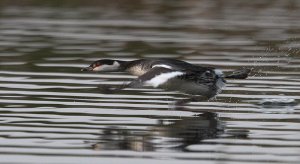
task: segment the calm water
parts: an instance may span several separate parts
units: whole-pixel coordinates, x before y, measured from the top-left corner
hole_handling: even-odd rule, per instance
[[[279,163],[300,163],[300,58],[300,1],[294,0],[285,1],[281,0],[217,1],[204,0],[200,1],[117,1],[113,2],[101,1],[55,1],[46,5],[33,1],[29,3],[15,4],[9,1],[0,2],[0,163],[155,163]],[[103,58],[112,58],[128,60],[153,57],[176,58],[196,64],[213,66],[227,71],[243,67],[254,68],[251,76],[245,80],[230,81],[226,88],[215,101],[189,103],[184,108],[176,110],[172,108],[173,102],[186,96],[176,92],[166,92],[162,90],[149,88],[135,89],[127,89],[116,94],[100,94],[97,85],[118,85],[135,77],[122,73],[109,73],[97,74],[80,72],[80,68],[95,60]]]

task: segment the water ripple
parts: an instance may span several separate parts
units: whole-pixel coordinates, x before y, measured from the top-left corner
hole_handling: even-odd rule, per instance
[[[59,2],[60,7],[51,7],[22,1],[22,8],[16,3],[1,3],[0,20],[0,130],[0,157],[2,163],[39,163],[44,160],[50,163],[97,163],[101,162],[110,163],[209,163],[299,163],[300,108],[299,35],[300,24],[298,18],[300,6],[299,1],[272,1],[268,0],[248,2],[230,1],[223,3],[211,1],[188,1],[172,3],[156,0],[154,1],[133,1],[122,3],[82,1],[67,3],[63,1]],[[132,60],[142,58],[175,58],[199,65],[216,67],[226,72],[245,67],[253,69],[249,78],[244,80],[229,80],[226,88],[214,100],[190,103],[181,108],[174,108],[174,102],[187,97],[187,95],[148,87],[126,89],[114,94],[102,94],[98,86],[117,86],[136,77],[122,73],[92,73],[80,72],[81,68],[87,66],[93,61],[104,58],[116,58],[120,60]]]

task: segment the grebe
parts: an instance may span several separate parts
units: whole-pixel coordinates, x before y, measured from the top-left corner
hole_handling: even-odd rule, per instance
[[[162,88],[167,90],[178,91],[194,96],[200,96],[209,99],[215,97],[219,93],[220,93],[226,82],[225,78],[232,79],[246,79],[250,72],[249,68],[235,71],[228,75],[224,75],[221,70],[216,69],[212,67],[207,67],[194,65],[183,61],[172,59],[142,59],[130,61],[113,60],[109,59],[102,59],[94,62],[88,67],[82,69],[81,71],[109,72],[124,71],[139,77],[128,84],[123,86],[118,89],[122,89],[128,87],[140,87],[144,85],[150,85],[150,86]]]

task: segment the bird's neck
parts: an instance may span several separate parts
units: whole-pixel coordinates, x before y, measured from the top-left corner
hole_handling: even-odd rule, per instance
[[[119,65],[118,70],[123,71],[125,71],[129,66],[131,62],[132,61],[125,61],[119,60],[115,60],[115,63],[116,61]]]

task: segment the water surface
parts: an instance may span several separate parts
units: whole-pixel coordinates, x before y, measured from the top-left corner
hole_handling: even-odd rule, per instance
[[[256,0],[250,2],[240,1],[185,1],[179,2],[154,0],[156,1],[124,1],[120,2],[94,1],[89,2],[77,1],[70,2],[65,1],[42,4],[33,1],[22,4],[3,1],[0,5],[0,163],[87,163],[111,162],[126,163],[200,163],[299,163],[300,159],[300,68],[300,24],[299,20],[300,2],[295,0],[288,1]],[[227,71],[244,67],[253,69],[251,76],[245,80],[230,80],[226,88],[213,102],[193,102],[180,109],[172,108],[173,101],[187,97],[183,94],[149,88],[127,89],[115,94],[102,94],[97,88],[98,84],[115,86],[131,80],[135,77],[122,73],[103,73],[99,74],[80,72],[80,68],[95,60],[106,58],[115,58],[121,60],[131,60],[141,58],[159,58],[159,57],[180,59],[194,64],[212,66]]]

